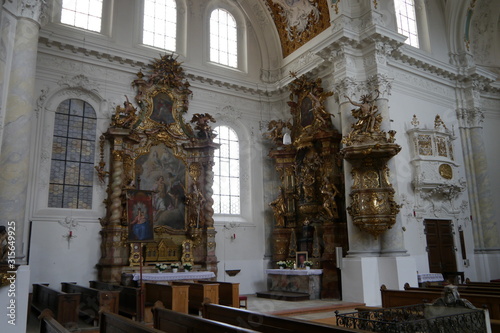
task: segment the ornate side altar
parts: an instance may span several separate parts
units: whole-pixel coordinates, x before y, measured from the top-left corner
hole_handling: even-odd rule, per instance
[[[130,266],[138,266],[142,263],[151,264],[158,262],[192,262],[203,270],[216,272],[215,239],[212,204],[213,152],[218,146],[212,142],[214,136],[208,123],[216,121],[208,114],[195,114],[191,119],[194,129],[183,118],[188,108],[188,99],[191,93],[182,68],[173,56],[167,55],[153,61],[147,73],[139,72],[131,84],[136,88],[135,105],[126,97],[123,107],[118,106],[106,133],[101,136],[101,160],[96,167],[100,180],[107,183],[106,216],[101,219],[101,257],[98,264],[99,280],[109,282],[118,282],[123,271],[130,271]]]
[[[275,161],[275,166],[281,180],[276,199],[270,203],[275,219],[272,241],[273,251],[273,261],[296,260],[297,252],[307,252],[309,260],[313,261],[313,268],[323,268],[322,290],[321,296],[325,298],[340,298],[339,273],[336,261],[336,247],[341,247],[347,250],[347,232],[344,202],[340,197],[343,192],[344,184],[341,159],[339,157],[341,135],[333,126],[330,113],[325,109],[324,101],[334,93],[322,90],[321,79],[312,80],[304,76],[298,78],[293,75],[295,79],[290,86],[291,91],[289,104],[292,121],[274,120],[269,123],[267,136],[274,144],[268,155]]]

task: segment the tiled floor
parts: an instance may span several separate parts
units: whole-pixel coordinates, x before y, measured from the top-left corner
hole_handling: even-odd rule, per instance
[[[359,303],[353,303],[334,300],[326,300],[286,301],[263,298],[259,298],[254,295],[247,295],[247,304],[248,310],[258,312],[277,315],[306,320],[316,321],[335,316],[335,309],[343,313],[348,312],[352,312]],[[28,324],[27,333],[35,333],[39,332],[39,323],[35,316],[31,315],[28,320]],[[81,327],[83,331],[90,328],[87,324],[85,327]]]

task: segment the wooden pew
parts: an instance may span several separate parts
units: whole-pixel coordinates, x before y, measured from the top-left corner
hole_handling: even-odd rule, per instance
[[[479,286],[496,288],[500,288],[500,282],[474,282],[469,280],[471,279],[467,278],[465,282],[465,285],[475,286]]]
[[[500,288],[496,288],[480,287],[460,284],[456,285],[457,289],[460,294],[465,293],[483,294],[500,295]],[[409,290],[432,291],[444,291],[444,285],[438,286],[440,285],[434,286],[430,285],[425,287],[411,287],[407,282],[404,286],[404,290]]]
[[[33,284],[32,300],[31,305],[32,309],[40,314],[43,310],[48,309],[54,313],[54,317],[63,327],[76,327],[78,323],[78,314],[80,299],[80,294],[71,293],[67,293],[50,288],[48,285],[38,284]]]
[[[118,313],[119,309],[119,291],[97,290],[99,289],[84,287],[72,282],[61,282],[61,290],[67,293],[77,293],[81,294],[80,303],[80,314],[92,320],[95,326],[98,326],[99,312],[103,310],[114,313]]]
[[[177,312],[166,309],[155,308],[153,309],[154,319],[154,327],[162,331],[170,333],[245,333],[258,332],[256,331],[239,327],[216,321],[214,321],[191,315]]]
[[[134,319],[139,315],[141,307],[140,306],[140,288],[128,287],[115,284],[97,281],[90,281],[89,283],[91,288],[102,290],[115,291],[120,291],[119,300],[119,308],[118,313],[127,317]]]
[[[161,302],[165,308],[170,309],[174,311],[188,314],[188,305],[189,285],[171,285],[148,283],[144,283],[145,291],[145,301],[146,307],[153,305],[158,301],[162,301]]]
[[[189,286],[189,293],[188,297],[189,301],[189,311],[197,315],[201,309],[204,302],[209,302],[213,303],[218,304],[219,300],[218,301],[219,289],[219,284],[215,283],[199,283],[189,282],[173,281],[171,285],[180,285]]]
[[[230,306],[234,307],[239,308],[239,283],[225,282],[216,281],[202,280],[198,280],[197,283],[215,283],[219,284],[219,300],[218,304]]]
[[[232,307],[208,303],[203,303],[203,317],[209,319],[226,323],[232,325],[252,329],[259,332],[271,333],[294,332],[334,333],[347,332],[364,332],[364,331],[338,327],[290,318],[275,316]]]
[[[162,333],[163,331],[158,330],[154,328],[150,327],[122,316],[105,311],[100,313],[100,333]]]
[[[388,290],[384,284],[381,288],[382,304],[384,308],[410,305],[426,303],[431,303],[435,300],[441,297],[443,293],[441,291],[399,290]],[[460,297],[469,301],[477,308],[488,308],[491,319],[500,319],[500,295],[475,294],[473,293],[460,293]]]
[[[54,319],[54,316],[51,310],[47,309],[46,309],[42,311],[38,317],[40,321],[40,328],[39,332],[42,333],[70,333],[70,331],[63,327],[58,321]]]

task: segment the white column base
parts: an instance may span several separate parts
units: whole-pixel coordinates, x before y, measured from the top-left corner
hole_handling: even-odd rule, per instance
[[[408,282],[411,286],[418,286],[416,263],[411,257],[404,257],[367,257],[343,258],[342,263],[342,297],[344,301],[365,303],[368,306],[381,306],[381,297],[380,288],[383,283],[389,289],[403,289],[404,284]]]

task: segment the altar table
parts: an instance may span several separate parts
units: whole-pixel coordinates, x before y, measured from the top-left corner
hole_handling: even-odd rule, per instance
[[[266,272],[268,275],[268,291],[280,291],[293,292],[306,293],[310,295],[310,299],[319,299],[321,294],[321,276],[324,270],[320,269],[301,269],[297,270],[283,269],[267,269]]]
[[[166,273],[142,273],[142,281],[164,281],[185,280],[200,280],[214,278],[216,273],[209,271],[197,271],[195,272],[188,272]],[[134,281],[140,281],[140,273],[132,273]]]

